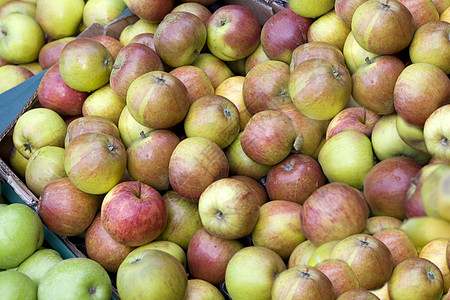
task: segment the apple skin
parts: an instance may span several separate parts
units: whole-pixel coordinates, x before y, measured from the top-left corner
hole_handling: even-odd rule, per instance
[[[78,91],[70,87],[66,84],[61,76],[59,69],[59,64],[55,64],[49,67],[49,68],[42,78],[37,91],[39,102],[42,107],[48,108],[53,110],[59,114],[65,116],[76,116],[82,114],[82,106],[89,94],[85,92]]]
[[[74,39],[74,37],[67,37],[63,38],[46,43],[41,49],[39,53],[38,60],[40,65],[44,70],[47,69],[52,66],[58,62],[59,56],[62,50],[68,43]]]
[[[82,106],[82,116],[101,116],[110,119],[116,125],[118,125],[118,121],[121,113],[126,104],[125,101],[116,94],[108,83],[96,90],[87,97]]]
[[[423,128],[419,126],[413,125],[407,122],[399,115],[397,115],[396,125],[397,131],[402,140],[410,146],[419,151],[424,152],[428,152],[425,143],[424,139]]]
[[[228,178],[236,179],[245,183],[251,189],[253,193],[255,193],[258,199],[257,200],[257,201],[260,207],[261,206],[267,202],[268,198],[265,187],[264,188],[263,184],[252,178],[248,176],[242,175],[235,175]]]
[[[119,97],[125,101],[127,98],[127,92],[129,87],[134,80],[144,74],[153,71],[163,71],[164,67],[160,58],[156,52],[150,48],[142,44],[136,43],[130,43],[119,51],[113,65],[109,81],[112,89]]]
[[[383,230],[392,228],[397,229],[401,227],[402,223],[402,221],[393,217],[385,216],[373,216],[368,219],[366,223],[366,227],[363,233],[367,233],[368,234],[373,235]]]
[[[172,189],[181,196],[191,200],[197,202],[203,191],[212,183],[218,179],[228,177],[229,168],[227,159],[224,153],[217,144],[205,138],[199,137],[190,137],[182,140],[177,146],[173,152],[169,162],[169,179]]]
[[[346,39],[350,31],[350,27],[341,20],[336,13],[335,10],[331,10],[314,21],[309,28],[307,34],[308,42],[317,41],[329,42],[334,45],[340,50],[342,51]]]
[[[223,61],[217,57],[210,53],[201,53],[191,65],[198,67],[204,71],[208,76],[214,88],[216,88],[226,79],[230,77],[234,76],[234,74],[224,61]]]
[[[180,246],[175,243],[168,241],[152,241],[152,242],[142,245],[136,248],[132,251],[129,256],[135,256],[140,252],[152,249],[159,250],[165,252],[169,254],[175,258],[181,263],[184,268],[186,268],[186,256],[184,251]]]
[[[450,177],[450,165],[445,164],[438,167],[434,170],[425,178],[423,178],[422,182],[421,197],[424,210],[428,216],[433,217],[445,219],[446,221],[450,221],[450,216],[448,208],[449,206],[449,199],[447,191],[448,182]]]
[[[139,123],[133,118],[129,112],[127,104],[123,109],[119,117],[118,124],[117,126],[119,130],[121,139],[126,147],[128,147],[135,141],[141,137],[141,132],[148,132],[154,129],[150,128],[151,127],[144,126]]]
[[[140,33],[132,38],[129,42],[129,44],[134,43],[138,43],[143,44],[149,47],[156,52],[156,50],[154,44],[154,34],[152,33]]]
[[[178,67],[192,64],[204,46],[207,38],[207,30],[205,25],[201,19],[195,15],[188,12],[171,12],[164,18],[158,26],[154,34],[154,44],[156,51],[162,60],[171,67]]]
[[[357,69],[352,75],[352,95],[355,101],[361,106],[371,110],[377,114],[384,115],[394,113],[394,87],[396,84],[397,79],[404,69],[406,67],[401,60],[393,56],[379,56],[371,59],[366,59],[366,63]]]
[[[249,246],[238,251],[231,259],[228,264],[225,275],[225,283],[230,296],[233,299],[271,299],[271,291],[275,280],[286,268],[285,264],[281,258],[273,251],[263,247],[253,246]]]
[[[12,147],[10,154],[9,159],[10,164],[15,174],[22,178],[26,177],[25,176],[25,171],[28,160],[21,154],[17,150],[15,147]]]
[[[355,299],[372,300],[379,300],[379,298],[373,293],[372,292],[365,289],[352,289],[340,295],[337,299],[338,300],[351,300]]]
[[[112,37],[107,35],[99,35],[97,36],[93,36],[92,39],[96,40],[105,46],[111,54],[112,55],[114,60],[115,60],[118,54],[123,47],[123,46],[118,39]]]
[[[405,214],[407,218],[426,216],[426,213],[423,206],[421,195],[421,191],[423,183],[417,180],[417,176],[416,178],[412,179],[406,195],[405,204]]]
[[[49,269],[57,263],[63,260],[60,254],[54,249],[41,248],[37,250],[25,260],[17,267],[17,271],[22,273],[26,275],[33,280],[37,287],[38,286],[42,278]]]
[[[67,126],[67,132],[64,143],[65,149],[69,145],[72,140],[81,135],[86,133],[93,132],[102,133],[110,135],[118,139],[120,139],[119,131],[117,127],[111,120],[101,116],[88,116],[84,117],[81,117],[74,120]]]
[[[419,253],[419,257],[426,259],[430,261],[436,265],[440,270],[443,277],[444,287],[444,292],[449,290],[450,286],[450,274],[447,257],[448,257],[448,251],[449,239],[436,239],[431,241],[422,248]]]
[[[161,22],[166,15],[173,9],[175,4],[175,0],[152,0],[143,2],[138,0],[123,0],[129,9],[139,17],[139,18],[152,23],[156,23]]]
[[[132,82],[128,89],[126,102],[130,113],[139,123],[145,126],[157,129],[170,128],[181,122],[185,117],[188,111],[190,103],[189,92],[181,81],[172,74],[162,71],[151,71],[139,77]]]
[[[36,299],[37,293],[37,284],[33,282],[33,280],[25,274],[12,269],[10,270],[2,271],[0,274],[0,288],[2,291],[2,297],[5,297],[5,299]]]
[[[290,75],[289,64],[280,61],[270,60],[271,61],[263,62],[253,67],[245,77],[242,94],[245,106],[252,115],[264,110],[272,110],[278,107],[292,102],[288,92],[288,87]]]
[[[384,1],[380,2],[376,0],[369,0],[358,7],[353,15],[351,27],[354,37],[358,44],[367,51],[381,55],[386,54],[393,54],[399,52],[407,47],[410,43],[413,37],[415,29],[413,17],[408,9],[404,5],[397,1]]]
[[[248,157],[254,161],[260,164],[271,166],[279,163],[290,154],[296,137],[296,133],[292,123],[284,114],[278,111],[269,110],[265,110],[254,114],[249,121],[241,137],[241,145],[243,150]]]
[[[431,262],[423,258],[415,257],[406,260],[396,266],[388,283],[388,290],[390,299],[405,299],[405,297],[412,300],[419,299],[441,299],[444,285],[442,275],[438,267]]]
[[[293,12],[289,7],[271,16],[264,24],[261,33],[261,45],[264,52],[270,60],[276,60],[284,62],[288,64],[290,63],[292,55],[292,51],[300,45],[308,42],[306,34],[314,19],[303,17]]]
[[[19,13],[27,15],[33,18],[35,18],[36,6],[35,4],[25,1],[11,0],[13,1],[8,1],[4,5],[0,4],[0,18],[2,18],[10,14],[15,13]]]
[[[154,130],[143,134],[142,133],[141,138],[131,144],[127,149],[127,169],[129,174],[133,179],[144,183],[160,191],[169,189],[169,162],[171,154],[180,141],[180,140],[176,134],[168,130]]]
[[[218,237],[225,239],[237,239],[242,238],[251,233],[257,222],[260,211],[260,205],[259,200],[253,189],[243,182],[239,180],[231,178],[222,178],[212,183],[204,190],[199,199],[199,214],[203,225],[208,232]]]
[[[261,44],[261,42],[256,49],[248,56],[245,59],[244,70],[246,75],[253,67],[262,62],[268,61],[270,60],[264,52],[264,51]]]
[[[171,74],[178,78],[186,87],[189,93],[190,97],[190,102],[191,104],[204,96],[210,95],[214,95],[214,88],[207,74],[201,69],[197,67],[189,65],[190,66],[183,66],[176,68],[169,72]]]
[[[101,133],[85,133],[71,141],[66,149],[64,163],[66,173],[73,184],[82,191],[93,194],[102,194],[106,193],[119,182],[125,173],[127,160],[125,147],[120,140],[112,136]],[[79,157],[83,157],[82,161]]]
[[[355,289],[359,289],[360,286],[357,278],[355,274],[349,265],[345,262],[340,260],[332,259],[328,259],[321,262],[316,265],[315,268],[320,271],[325,275],[326,275],[333,285],[334,295],[336,299],[342,294],[350,290]]]
[[[349,27],[351,27],[351,26],[353,15],[356,9],[363,3],[367,1],[368,0],[337,0],[335,3],[335,9],[336,13],[341,20]]]
[[[140,19],[136,21],[136,22],[125,27],[120,34],[119,39],[120,43],[124,46],[130,44],[132,39],[136,36],[143,33],[150,33],[154,34],[159,23],[152,23],[140,18]]]
[[[206,6],[206,4],[204,4],[196,2],[190,2],[192,1],[187,2],[179,4],[173,8],[171,12],[175,12],[182,11],[191,13],[195,15],[201,19],[205,25],[206,26],[207,21],[212,14],[212,13]]]
[[[37,75],[39,73],[43,71],[43,70],[37,61],[34,61],[34,62],[23,64],[18,65],[30,71],[33,75]]]
[[[318,245],[334,240],[340,240],[349,236],[360,232],[364,229],[369,213],[369,209],[362,193],[358,190],[348,185],[341,183],[329,183],[316,190],[303,204],[303,208],[301,214],[301,224],[304,235],[309,240],[315,244]]]
[[[119,243],[129,246],[139,246],[153,241],[163,230],[167,222],[167,213],[164,202],[161,195],[154,189],[146,184],[135,181],[126,181],[118,184],[107,193],[102,203],[101,210],[101,222],[106,232]]]
[[[377,163],[368,173],[364,179],[364,195],[373,215],[377,215],[390,216],[402,220],[406,217],[405,212],[406,193],[409,187],[411,181],[421,169],[420,165],[412,159],[407,157],[392,157]]]
[[[414,257],[418,257],[418,253],[416,248],[414,244],[407,234],[403,230],[391,228],[389,229],[385,229],[373,235],[374,237],[378,239],[384,244],[385,244],[391,253],[393,261],[394,267],[403,261],[410,258]]]
[[[189,279],[188,282],[186,294],[186,300],[204,299],[208,299],[225,300],[223,295],[218,288],[207,281],[199,279]]]
[[[204,228],[200,228],[192,235],[187,248],[187,259],[190,273],[193,278],[201,279],[215,285],[222,283],[225,279],[225,272],[229,261],[234,255],[238,251],[244,247],[239,241],[235,240],[222,239],[211,234]]]
[[[319,58],[327,59],[341,64],[345,66],[345,60],[341,50],[334,45],[328,42],[322,41],[313,41],[300,45],[292,51],[292,58],[290,62],[290,71],[293,72],[296,67],[303,62],[310,59]]]
[[[353,32],[350,32],[345,41],[343,49],[343,53],[345,60],[347,66],[350,73],[354,73],[358,68],[366,63],[366,57],[370,57],[368,58],[371,59],[379,55],[368,51],[367,51],[360,46],[354,37]]]
[[[63,49],[60,54],[59,61],[59,67],[61,75],[66,84],[72,88],[79,91],[88,92],[94,91],[108,83],[114,60],[111,54],[103,44],[91,38],[80,37],[69,42]]]
[[[418,250],[422,248],[428,243],[433,240],[440,238],[450,239],[450,224],[448,221],[438,218],[425,216],[423,217],[415,217],[405,220],[400,229],[406,232],[411,239]]]
[[[308,262],[314,252],[318,247],[310,241],[309,240],[305,240],[305,241],[299,244],[292,252],[289,258],[288,263],[288,268],[295,266],[303,265],[307,265]]]
[[[443,21],[449,22],[450,20],[450,10],[449,8],[450,6],[449,6],[443,10],[440,15],[440,20]],[[437,5],[436,8],[438,9]],[[448,0],[443,0],[446,1]]]
[[[424,135],[425,143],[429,153],[438,159],[449,162],[450,160],[450,148],[448,147],[449,143],[450,135],[450,127],[448,122],[443,122],[440,120],[447,120],[450,115],[450,103],[435,110],[428,118],[425,123],[424,128]]]
[[[289,0],[288,3],[289,7],[297,14],[306,17],[314,18],[319,17],[325,14],[329,11],[333,9],[334,1],[330,0],[323,0],[315,2],[311,2],[303,0]]]
[[[309,156],[304,154],[291,154],[281,162],[271,168],[266,177],[266,190],[271,200],[286,200],[301,204],[318,188],[324,185],[326,179],[318,162]]]
[[[330,257],[331,252],[336,244],[340,241],[336,240],[332,240],[334,241],[329,241],[318,246],[313,252],[308,260],[306,264],[308,266],[314,267],[321,262],[328,260]]]
[[[292,100],[298,110],[310,118],[318,120],[327,120],[331,119],[345,107],[351,96],[351,77],[349,72],[346,67],[340,64],[323,59],[312,59],[304,62],[297,66],[291,75],[289,83],[289,93]],[[322,78],[320,81],[315,79]]]
[[[0,94],[15,87],[33,76],[32,72],[24,67],[17,65],[5,65],[0,67]]]
[[[98,213],[86,231],[85,238],[86,252],[89,258],[97,262],[108,272],[116,272],[122,262],[126,257],[134,248],[119,243],[112,238],[104,229],[101,222],[101,215]]]
[[[415,126],[423,127],[427,119],[432,113],[449,99],[450,95],[450,80],[447,76],[441,69],[434,65],[426,63],[415,63],[406,67],[399,76],[394,88],[394,104],[396,112],[407,122]],[[427,93],[429,90],[433,90],[432,94]]]
[[[414,0],[397,0],[401,3],[410,11],[413,17],[414,21],[415,28],[416,30],[426,23],[439,20],[439,14],[432,0],[422,0],[418,1]]]
[[[330,122],[327,128],[326,139],[328,140],[335,135],[343,131],[348,130],[353,130],[358,131],[364,134],[369,137],[371,137],[372,131],[376,123],[379,119],[379,115],[369,109],[362,107],[350,107],[346,108],[337,114]]]
[[[95,23],[102,25],[106,25],[114,20],[122,14],[127,7],[123,0],[94,0],[86,3],[83,10],[83,24],[86,28]]]
[[[260,41],[261,26],[253,12],[249,9],[241,5],[225,5],[216,10],[211,16],[206,24],[207,32],[207,45],[212,54],[224,61],[232,61],[247,57],[256,49]]]

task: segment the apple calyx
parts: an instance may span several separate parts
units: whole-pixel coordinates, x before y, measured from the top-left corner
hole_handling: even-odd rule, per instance
[[[141,258],[136,258],[135,260],[131,261],[131,264],[136,264],[141,262]]]
[[[427,271],[427,277],[430,281],[434,281],[436,278],[436,277],[432,271]]]
[[[164,78],[160,77],[156,77],[156,82],[161,84],[165,84],[166,82],[166,81]]]
[[[342,74],[342,72],[341,72],[334,67],[331,68],[331,70],[334,77],[335,75],[335,78],[339,79],[339,78]]]
[[[363,240],[358,240],[358,242],[361,246],[366,247],[367,247],[371,244],[367,241]]]
[[[301,271],[300,273],[300,277],[307,278],[311,278],[311,274],[309,272]]]
[[[219,22],[219,27],[221,27],[225,25],[227,23],[228,23],[227,19],[223,18],[221,18]]]
[[[107,144],[108,150],[112,153],[114,153],[117,148],[117,146],[110,143]]]
[[[105,58],[103,62],[103,65],[106,67],[108,67],[111,63],[109,59]]]
[[[387,3],[379,3],[381,4],[381,8],[385,9],[386,10],[390,10],[391,8],[391,6]],[[386,2],[388,2],[387,0]]]
[[[232,114],[230,110],[227,108],[226,107],[223,111],[223,113],[227,118],[231,118]]]
[[[286,163],[286,164],[282,166],[282,169],[288,172],[291,171],[292,171],[293,167],[294,167],[294,163],[293,162],[290,162]]]
[[[442,144],[440,145],[447,146],[448,146],[448,138],[447,137],[443,137],[440,142]]]
[[[218,211],[216,215],[216,219],[221,220],[222,220],[223,216],[223,213],[220,211]]]
[[[3,27],[1,30],[1,36],[6,37],[7,36],[7,32]]]
[[[95,287],[91,287],[90,289],[89,287],[88,293],[91,295],[95,294],[96,290],[96,288]]]
[[[30,143],[31,142],[26,141],[23,145],[25,149],[25,150],[30,152],[32,151],[32,147]]]

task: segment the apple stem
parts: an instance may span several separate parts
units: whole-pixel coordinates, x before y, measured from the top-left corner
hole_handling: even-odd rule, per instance
[[[342,73],[340,72],[334,68],[332,68],[332,74],[337,78],[339,78]]]
[[[391,7],[389,4],[385,3],[381,3],[381,7],[387,10],[389,10]],[[386,2],[388,2],[387,0]]]
[[[140,198],[141,196],[141,183],[142,182],[138,181],[138,193],[137,197]]]
[[[28,141],[23,144],[23,145],[26,151],[30,151],[31,153],[32,149],[30,142],[29,143]]]
[[[300,276],[306,278],[310,278],[311,276],[311,274],[307,272],[302,271],[301,273],[300,271]]]
[[[110,60],[106,59],[108,58],[105,58],[103,63],[105,67],[106,66],[109,66],[111,62],[110,61]]]
[[[110,152],[114,152],[117,148],[117,146],[110,144],[108,144],[108,148]]]
[[[366,247],[369,246],[369,242],[363,240],[359,240],[359,244],[362,246]]]
[[[161,77],[157,77],[156,79],[157,83],[159,83],[163,84],[167,81],[165,79]]]
[[[428,271],[427,274],[428,279],[433,280],[435,280],[435,275],[430,271]]]
[[[144,131],[141,131],[140,134],[141,138],[143,138],[143,139],[147,137]]]
[[[446,137],[443,137],[441,140],[441,145],[446,146],[447,146],[448,140]]]
[[[366,124],[366,109],[367,108],[363,107],[363,118],[362,123],[365,124]]]
[[[367,64],[371,64],[373,62],[368,56],[367,58],[366,56],[365,61]]]

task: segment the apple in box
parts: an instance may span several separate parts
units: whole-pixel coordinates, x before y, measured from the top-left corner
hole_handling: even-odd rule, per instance
[[[428,118],[425,123],[424,128],[424,137],[426,146],[430,154],[431,154],[438,159],[445,161],[450,161],[450,125],[447,121],[450,115],[450,103],[435,110]]]
[[[186,294],[187,299],[193,298],[191,299],[200,299],[205,298],[220,300],[225,300],[224,295],[220,292],[218,288],[207,281],[199,279],[189,279]]]
[[[68,43],[74,39],[74,37],[66,37],[64,38],[58,39],[47,43],[42,47],[39,53],[38,60],[41,67],[45,70],[54,65],[58,62],[60,54],[62,50]]]
[[[190,97],[190,102],[191,104],[204,96],[214,94],[214,88],[207,74],[201,69],[191,65],[183,66],[173,69],[170,73],[179,79],[185,85],[188,90]]]
[[[100,116],[96,116],[92,115],[78,118],[72,121],[67,127],[67,132],[64,143],[65,149],[69,145],[72,140],[81,135],[87,133],[94,132],[107,134],[116,138],[120,139],[119,131],[117,127],[110,119]]]
[[[199,1],[193,2],[179,1],[181,2],[185,2],[178,5],[173,8],[172,12],[182,11],[191,13],[195,15],[201,19],[206,26],[207,21],[212,14],[212,12],[205,6],[208,6],[207,0],[205,1]],[[215,2],[216,0],[210,1],[212,0],[208,0],[211,2]]]
[[[30,78],[33,77],[33,73],[29,70],[24,67],[17,65],[5,65],[0,67],[0,94],[8,90],[13,88]]]
[[[206,73],[210,80],[214,88],[216,88],[226,79],[230,77],[234,76],[234,74],[224,61],[223,61],[217,57],[210,53],[202,53],[197,56],[196,60],[192,64],[192,65],[200,68]]]
[[[129,9],[139,17],[139,18],[151,23],[158,23],[163,20],[163,19],[174,7],[175,0],[151,0],[143,2],[138,0],[123,0]]]
[[[358,289],[360,286],[357,278],[355,274],[349,265],[345,262],[341,260],[333,259],[328,259],[321,262],[316,265],[315,268],[325,274],[332,283],[334,292],[335,298],[337,298],[342,294],[350,290],[354,289]]]
[[[364,107],[348,107],[343,110],[336,115],[330,122],[327,128],[326,135],[326,141],[338,133],[347,130],[353,130],[361,132],[370,137],[372,133],[373,128],[379,119],[379,116],[374,112]]]
[[[2,271],[0,274],[0,288],[2,291],[2,296],[6,299],[36,299],[37,289],[37,284],[32,281],[28,276],[23,273],[19,272],[15,270],[11,269],[11,270]]]
[[[403,261],[410,258],[419,256],[417,250],[414,244],[407,234],[407,233],[402,230],[395,228],[391,228],[389,229],[385,229],[373,235],[375,238],[379,239],[382,243],[386,245],[390,252],[392,256],[394,267]]]
[[[117,125],[120,135],[122,141],[126,147],[129,147],[134,141],[138,140],[141,136],[141,132],[145,133],[153,130],[152,128],[142,125],[133,118],[129,112],[127,104],[123,109],[119,117],[118,123]]]
[[[91,116],[93,115],[106,117],[107,118],[114,122],[115,125],[118,125],[118,121],[121,113],[126,104],[124,100],[117,95],[112,89],[109,83],[96,90],[87,97],[82,106],[82,112],[83,116]]]
[[[292,58],[290,62],[290,71],[293,72],[296,67],[303,62],[310,59],[321,58],[336,62],[345,65],[345,60],[341,50],[334,45],[328,42],[322,41],[312,41],[307,43],[300,45],[293,50],[292,54]]]
[[[368,0],[337,0],[335,3],[335,12],[348,27],[352,27],[351,26],[353,15],[357,8],[363,3],[367,1]]]
[[[113,57],[114,61],[115,60],[118,54],[123,47],[123,46],[118,39],[112,37],[107,35],[99,35],[97,36],[93,36],[92,38],[96,40],[102,44],[106,47]]]
[[[301,243],[294,249],[289,258],[288,263],[288,268],[295,266],[303,265],[307,265],[308,262],[314,252],[318,247],[309,240],[305,240],[305,241]]]

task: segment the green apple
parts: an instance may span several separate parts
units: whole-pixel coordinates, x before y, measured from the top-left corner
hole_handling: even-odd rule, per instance
[[[450,103],[435,110],[428,118],[425,123],[424,128],[424,137],[426,146],[430,154],[437,158],[445,161],[450,162],[450,122],[448,122],[450,115]]]
[[[72,36],[76,36],[78,29],[83,17],[83,10],[86,3],[82,0],[67,0],[63,1],[59,0],[40,0],[36,2],[36,19],[43,30],[50,38],[57,39]]]
[[[17,65],[5,65],[0,67],[0,94],[16,86],[33,76],[32,72],[25,68]]]
[[[288,2],[289,8],[293,10],[297,14],[306,17],[315,18],[323,15],[333,9],[335,1],[331,0],[319,0],[315,1],[303,0],[289,0]]]
[[[448,291],[450,287],[450,272],[447,260],[447,250],[449,243],[449,239],[436,239],[431,241],[424,246],[419,253],[419,257],[426,259],[430,261],[436,265],[440,270],[443,277],[444,287],[444,291]]]
[[[318,264],[330,258],[331,252],[335,246],[339,241],[337,240],[333,240],[320,245],[315,249],[308,261],[306,265],[314,267]]]
[[[318,41],[327,42],[337,47],[341,51],[342,51],[347,37],[351,30],[342,20],[336,13],[334,9],[319,17],[319,18],[312,23],[310,27],[307,32],[308,42]]]
[[[325,175],[330,182],[342,182],[361,190],[363,186],[363,182],[366,175],[374,165],[374,156],[372,150],[371,140],[364,134],[358,131],[350,130],[346,130],[335,135],[325,142],[319,153],[318,159]]]
[[[18,13],[25,14],[33,18],[35,18],[36,6],[35,4],[29,2],[16,0],[14,1],[8,1],[8,3],[4,5],[0,5],[0,18],[2,18],[6,16],[7,15],[14,13]]]
[[[152,249],[155,250],[159,250],[167,253],[171,255],[175,258],[182,264],[185,269],[186,267],[186,255],[184,251],[180,246],[173,242],[167,241],[154,241],[140,246],[130,252],[129,256],[134,256],[138,255],[139,252]]]
[[[91,38],[80,37],[69,42],[63,49],[60,54],[59,61],[59,67],[61,76],[66,84],[70,87],[79,91],[90,92],[98,89],[108,83],[114,60],[111,54],[103,44]]]
[[[219,290],[219,289],[207,281],[200,279],[189,279],[188,282],[186,294],[186,300],[194,300],[198,299],[209,300],[225,300],[224,296]]]
[[[100,116],[110,119],[117,126],[121,114],[126,104],[111,88],[110,84],[107,84],[102,87],[96,90],[91,94],[87,97],[82,106],[82,112],[83,116],[87,116],[91,115]]]
[[[309,240],[306,240],[300,244],[294,249],[289,258],[288,265],[289,268],[299,265],[307,265],[308,261],[311,257],[314,252],[317,248],[318,247]]]
[[[427,153],[428,151],[425,144],[424,137],[423,128],[409,123],[404,120],[400,115],[397,115],[396,126],[398,134],[402,140],[410,146],[419,151]]]
[[[18,266],[17,271],[23,273],[33,280],[33,281],[38,287],[41,280],[49,269],[59,262],[63,260],[61,256],[57,251],[53,249],[49,249],[41,248],[35,252],[30,256],[26,259]]]
[[[0,57],[9,62],[9,63],[18,64],[33,62],[38,58],[39,52],[45,43],[44,33],[36,20],[30,16],[23,14],[15,13],[0,19]]]
[[[133,118],[129,112],[128,107],[129,106],[125,106],[122,111],[119,117],[118,123],[118,127],[120,134],[120,136],[125,146],[128,147],[135,141],[141,138],[141,132],[146,133],[154,129],[143,125],[142,125]]]
[[[103,25],[105,25],[116,19],[127,7],[123,0],[89,0],[85,5],[83,11],[83,22],[84,26],[89,27],[91,24],[96,23]]]
[[[119,40],[123,46],[124,46],[128,45],[133,38],[138,35],[142,33],[150,33],[154,34],[159,24],[160,23],[151,23],[143,19],[139,19],[134,23],[129,25],[122,30],[119,37]]]
[[[450,181],[450,165],[444,164],[435,169],[431,174],[424,179],[422,187],[421,192],[422,203],[425,211],[428,216],[433,217],[442,218],[450,222],[450,195],[449,191]]]
[[[160,250],[147,250],[136,253],[136,255],[129,254],[119,267],[117,274],[117,289],[121,299],[136,299],[139,297],[143,299],[185,299],[188,280],[186,272],[181,263],[171,255]]]
[[[37,285],[26,275],[20,272],[13,270],[7,270],[5,271],[0,271],[0,290],[2,294],[2,299],[7,300],[23,299],[32,300],[37,299]]]
[[[22,64],[18,65],[20,66],[24,68],[25,68],[31,72],[32,72],[33,75],[37,75],[39,73],[43,71],[43,69],[39,63],[38,61],[34,61],[34,62]]]
[[[431,217],[414,217],[406,220],[402,225],[400,229],[406,232],[411,239],[418,250],[419,250],[429,242],[435,239],[442,238],[450,239],[450,223],[442,219]]]
[[[226,63],[217,57],[210,53],[201,53],[191,65],[198,67],[204,71],[207,75],[211,82],[214,88],[216,88],[226,79],[230,77],[234,76],[234,74],[231,70]]]
[[[26,205],[22,204],[14,203],[0,211],[0,253],[2,254],[0,257],[0,269],[4,269],[15,268],[34,252],[41,247],[44,239],[44,230],[42,222],[36,212]]]
[[[102,266],[93,260],[86,258],[70,258],[61,261],[48,270],[42,278],[38,287],[38,299],[62,299],[85,300],[83,299],[107,300],[111,299],[112,291],[112,286],[110,278],[108,274]]]
[[[343,53],[345,60],[347,66],[350,72],[350,73],[354,73],[357,69],[366,63],[366,58],[371,59],[378,56],[378,54],[373,53],[366,50],[361,47],[355,39],[352,32],[350,32],[347,37],[345,41],[343,49]]]

